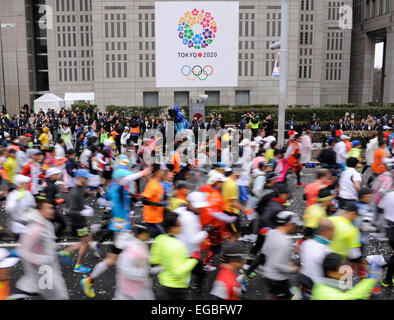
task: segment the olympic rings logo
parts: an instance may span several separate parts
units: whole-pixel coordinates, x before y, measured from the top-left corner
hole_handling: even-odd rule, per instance
[[[196,65],[192,67],[188,65],[184,65],[181,69],[181,74],[186,77],[189,81],[193,81],[197,79],[201,80],[202,81],[206,80],[209,76],[213,74],[213,68],[211,65],[207,65],[203,67]]]

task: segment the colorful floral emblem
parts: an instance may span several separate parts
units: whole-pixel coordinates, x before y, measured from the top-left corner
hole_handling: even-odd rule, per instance
[[[210,12],[207,12],[203,9],[199,11],[195,8],[191,11],[185,12],[183,16],[179,19],[177,32],[179,37],[184,45],[197,50],[208,47],[212,43],[216,36],[217,29],[217,25],[213,17]],[[200,26],[202,31],[196,31],[196,26]]]

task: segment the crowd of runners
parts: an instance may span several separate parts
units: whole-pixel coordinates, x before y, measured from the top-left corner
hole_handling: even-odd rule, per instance
[[[114,299],[155,299],[153,284],[156,277],[165,298],[177,300],[189,299],[190,290],[201,291],[203,282],[209,272],[216,272],[215,281],[209,286],[209,298],[215,300],[239,300],[252,281],[261,281],[255,274],[260,274],[268,291],[268,299],[343,300],[368,299],[382,287],[393,288],[394,254],[387,261],[381,256],[368,256],[365,249],[370,233],[381,233],[387,236],[390,246],[394,250],[394,209],[392,141],[394,136],[389,130],[380,131],[368,142],[364,156],[361,141],[353,140],[338,129],[327,141],[316,160],[312,161],[312,141],[309,129],[300,134],[290,129],[285,145],[279,146],[271,117],[266,118],[264,129],[251,127],[251,134],[233,135],[237,127],[226,127],[220,116],[212,122],[220,134],[215,142],[197,145],[192,150],[197,161],[189,164],[183,156],[189,151],[180,147],[194,145],[186,129],[197,132],[207,127],[202,118],[196,117],[190,126],[176,106],[163,121],[154,122],[160,126],[147,123],[144,132],[154,128],[163,134],[142,135],[140,114],[124,119],[117,115],[67,111],[30,114],[28,108],[22,113],[34,130],[23,135],[0,132],[2,145],[0,157],[1,177],[0,197],[9,221],[9,231],[19,244],[14,250],[0,249],[0,299],[18,299],[37,295],[43,299],[68,299],[69,295],[60,264],[69,264],[69,272],[81,273],[81,294],[91,298],[96,296],[96,280],[112,267],[116,268],[116,286]],[[295,175],[298,188],[303,188],[306,204],[304,212],[291,212],[288,207],[292,196],[288,185],[289,175]],[[306,186],[302,181],[303,167],[316,167],[316,180]],[[60,238],[70,234],[80,241],[61,250],[57,244]],[[51,268],[52,286],[41,286],[43,268]],[[21,278],[11,280],[12,268],[22,262],[24,274]],[[96,266],[87,266],[84,260],[89,249],[98,258]],[[168,120],[175,120],[175,141],[168,141]],[[148,158],[164,151],[167,162],[151,163]],[[102,215],[101,226],[92,228],[89,217]],[[302,238],[294,245],[288,236],[296,231],[302,233]],[[299,266],[289,261],[292,250],[301,256]],[[87,205],[87,199],[95,199],[100,212]],[[235,136],[240,147],[234,154],[230,148]],[[16,292],[10,292],[10,281],[16,281]],[[102,244],[106,241],[112,241],[107,253]],[[142,208],[142,218],[136,218],[136,208]],[[216,163],[207,161],[216,152]],[[371,170],[367,180],[362,177]]]

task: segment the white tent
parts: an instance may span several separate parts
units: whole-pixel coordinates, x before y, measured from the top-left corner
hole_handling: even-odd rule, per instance
[[[45,113],[49,110],[47,109],[53,109],[56,111],[60,111],[63,106],[64,108],[65,104],[65,103],[63,99],[51,93],[46,93],[40,97],[35,100],[34,101],[34,112],[37,113],[42,109]]]
[[[92,92],[85,92],[83,93],[65,93],[65,97],[64,99],[66,108],[71,109],[71,105],[76,103],[85,102],[90,102],[90,104],[94,104],[94,102],[95,94]]]

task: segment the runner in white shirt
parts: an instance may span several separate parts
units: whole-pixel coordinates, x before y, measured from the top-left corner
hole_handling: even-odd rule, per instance
[[[301,265],[299,279],[299,285],[301,289],[302,299],[309,300],[314,281],[316,281],[324,276],[323,267],[323,262],[325,257],[333,251],[328,246],[328,245],[334,234],[334,225],[331,220],[325,218],[320,220],[318,230],[314,237],[301,243],[300,253]]]
[[[345,135],[342,135],[341,137],[341,141],[336,144],[334,148],[334,150],[336,153],[336,160],[337,164],[341,167],[342,170],[344,170],[346,162],[347,150],[346,143],[343,141],[350,138],[349,137]]]
[[[346,163],[347,169],[341,174],[339,182],[339,193],[340,207],[345,208],[348,202],[358,201],[358,192],[361,188],[362,177],[360,173],[356,171],[355,167],[356,167],[358,163],[358,159],[352,157],[347,159]]]

